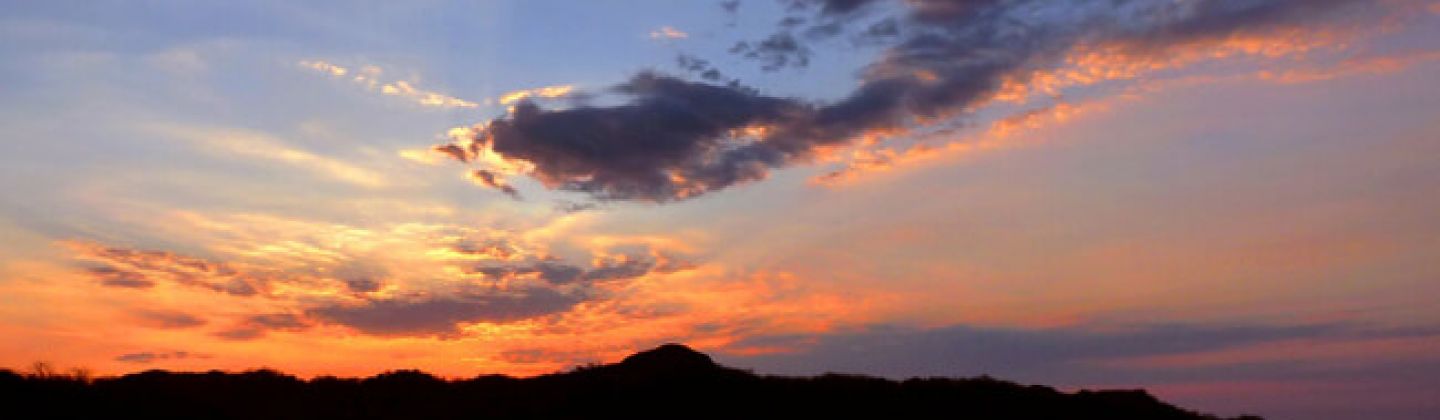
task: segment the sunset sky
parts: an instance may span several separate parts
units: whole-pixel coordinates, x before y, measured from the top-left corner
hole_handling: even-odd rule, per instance
[[[485,373],[532,375],[616,359],[663,342],[684,342],[729,365],[774,374],[861,373],[893,377],[982,375],[1060,387],[1145,388],[1184,407],[1227,415],[1257,413],[1280,419],[1425,419],[1440,409],[1440,5],[1414,0],[1036,0],[442,1],[11,1],[0,14],[0,366],[25,370],[36,360],[113,375],[137,371],[272,368],[300,375],[365,375],[407,367],[459,378]]]

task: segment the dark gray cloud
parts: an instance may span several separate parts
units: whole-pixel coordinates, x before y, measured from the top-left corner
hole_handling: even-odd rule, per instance
[[[544,279],[550,283],[559,285],[571,283],[585,274],[584,270],[578,267],[562,263],[551,261],[543,261],[537,263],[531,267]]]
[[[501,177],[492,171],[481,169],[477,169],[470,172],[470,178],[489,188],[495,189],[504,193],[512,198],[517,200],[521,198],[517,190],[511,186],[505,183]]]
[[[554,285],[561,285],[570,283],[580,278],[585,270],[576,266],[556,261],[537,261],[537,262],[519,265],[481,266],[472,268],[470,272],[482,274],[491,279],[501,279],[518,275],[535,274],[540,279]]]
[[[540,279],[554,285],[562,285],[578,282],[600,282],[632,279],[652,273],[668,273],[693,268],[694,264],[681,258],[667,255],[662,258],[637,253],[599,260],[588,269],[555,260],[541,260],[516,264],[498,265],[483,265],[471,268],[469,272],[482,274],[493,279],[505,278],[516,275],[535,274]]]
[[[214,335],[219,338],[236,341],[245,341],[257,339],[265,336],[265,330],[251,327],[239,327],[216,332]]]
[[[154,287],[155,282],[147,278],[144,274],[132,271],[122,270],[106,266],[108,267],[93,267],[87,270],[100,281],[101,285],[113,287],[143,289]]]
[[[676,56],[676,63],[679,68],[684,71],[695,75],[704,80],[711,82],[721,82],[725,77],[710,61],[688,54],[682,54]]]
[[[330,271],[329,275],[342,283],[352,292],[365,293],[377,291],[384,283],[384,279],[389,276],[388,271],[381,265],[366,261],[355,259],[341,264]]]
[[[656,270],[658,266],[657,261],[648,257],[630,257],[619,259],[611,259],[603,261],[595,267],[584,273],[583,278],[588,281],[604,281],[630,279],[642,276]]]
[[[595,358],[592,353],[587,351],[569,351],[545,348],[508,349],[500,353],[500,359],[508,362],[524,364],[539,363],[562,363],[579,366],[603,362]]]
[[[380,280],[372,278],[351,278],[349,279],[345,279],[344,282],[349,290],[362,293],[378,291],[383,284]]]
[[[526,290],[503,293],[478,293],[405,299],[401,298],[374,300],[358,306],[331,305],[307,310],[306,315],[325,321],[348,326],[364,333],[378,335],[422,335],[451,336],[458,334],[458,325],[463,323],[484,322],[509,322],[562,312],[587,299],[584,294],[566,293],[547,288],[534,288]]]
[[[740,0],[722,0],[720,3],[721,9],[729,13],[735,13],[738,11],[741,4]]]
[[[140,289],[153,287],[154,283],[141,277],[120,276],[122,277],[112,277],[101,280],[101,284],[107,286],[125,288],[133,288]]]
[[[786,31],[773,34],[768,37],[758,41],[740,41],[730,48],[730,53],[740,55],[746,58],[763,62],[762,70],[773,71],[786,67],[804,67],[809,65],[811,51],[791,32]]]
[[[449,144],[442,145],[437,145],[431,148],[432,150],[462,162],[469,162],[470,160],[464,149],[457,145]]]
[[[877,0],[787,0],[790,9],[795,10],[800,10],[812,8],[818,8],[819,13],[823,16],[829,16],[851,14],[870,4],[877,3]],[[965,1],[956,1],[956,3],[961,3]]]
[[[780,164],[779,155],[761,156],[762,149],[746,150],[726,135],[730,131],[744,126],[775,124],[809,111],[795,101],[761,96],[735,88],[690,82],[646,72],[613,89],[633,99],[629,104],[612,107],[581,107],[548,111],[531,102],[519,103],[511,116],[493,121],[483,134],[498,154],[534,163],[536,177],[552,188],[587,192],[601,199],[634,199],[669,200],[712,187],[763,178],[767,166]]]
[[[334,303],[310,308],[304,312],[306,319],[348,326],[362,333],[389,336],[457,336],[461,324],[481,322],[504,323],[562,313],[581,303],[608,298],[597,285],[631,280],[654,273],[669,273],[693,268],[695,264],[686,258],[654,251],[646,246],[622,249],[615,255],[597,259],[588,266],[575,265],[552,257],[489,262],[465,268],[467,273],[484,277],[455,291],[389,298],[372,298],[359,303]],[[478,254],[511,256],[509,244],[494,242],[465,242],[457,247]],[[531,281],[510,281],[522,276]]]
[[[532,175],[549,188],[587,193],[600,200],[634,200],[660,202],[684,199],[765,178],[771,170],[810,161],[819,148],[847,144],[867,133],[905,130],[918,119],[953,119],[990,99],[1007,79],[1023,80],[1031,71],[1052,68],[1077,46],[1099,44],[1123,46],[1135,54],[1163,55],[1189,43],[1264,32],[1294,25],[1328,24],[1381,7],[1379,3],[1356,0],[1310,0],[1178,1],[1164,0],[919,0],[900,3],[871,0],[800,0],[790,2],[795,10],[812,15],[806,30],[793,24],[768,37],[739,44],[733,51],[770,67],[806,64],[811,50],[805,39],[851,32],[868,39],[889,38],[888,48],[862,71],[860,86],[841,99],[827,104],[763,95],[732,82],[722,86],[643,72],[611,90],[625,98],[619,105],[546,109],[529,102],[518,104],[510,115],[491,121],[472,147],[491,147],[500,155],[533,163]],[[440,146],[457,159],[469,162],[476,152],[453,145]],[[702,75],[713,66],[695,59],[685,59],[681,66]],[[769,129],[759,134],[744,130],[758,125]]]
[[[229,340],[243,341],[261,338],[271,331],[299,331],[309,328],[310,323],[299,315],[287,313],[273,313],[271,314],[258,314],[249,316],[232,328],[215,333],[215,336]]]
[[[194,358],[209,358],[209,356],[182,351],[172,351],[168,352],[141,352],[125,354],[115,357],[116,361],[145,364],[166,360],[176,360]]]
[[[252,275],[242,273],[227,264],[212,262],[204,259],[160,251],[95,246],[85,248],[82,252],[82,257],[101,261],[105,265],[85,268],[90,274],[97,277],[103,285],[116,287],[137,288],[151,288],[159,281],[167,281],[186,286],[202,288],[237,296],[255,296],[274,279],[268,276]]]
[[[456,252],[471,255],[480,255],[487,256],[499,259],[507,259],[515,255],[517,247],[510,243],[503,240],[496,239],[488,240],[479,240],[465,239],[455,243],[451,248]]]
[[[207,323],[204,319],[184,312],[166,311],[141,311],[136,314],[145,320],[150,324],[159,328],[171,329],[188,328],[201,326]]]
[[[262,314],[250,316],[247,321],[247,324],[271,330],[299,330],[308,327],[308,324],[295,314],[280,313],[274,314]]]

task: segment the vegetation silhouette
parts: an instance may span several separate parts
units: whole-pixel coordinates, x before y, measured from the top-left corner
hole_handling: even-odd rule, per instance
[[[116,377],[92,378],[86,372],[56,373],[39,364],[30,374],[0,369],[0,401],[13,418],[81,418],[338,419],[407,419],[782,418],[795,419],[830,418],[1083,419],[1218,419],[1163,403],[1142,390],[1059,392],[1046,386],[1024,386],[987,377],[962,379],[922,377],[899,381],[856,375],[829,374],[813,377],[764,376],[715,364],[708,356],[676,343],[630,356],[617,364],[584,366],[571,371],[526,378],[492,375],[450,381],[416,370],[391,371],[364,379],[325,377],[304,380],[272,370],[190,373],[153,370]]]

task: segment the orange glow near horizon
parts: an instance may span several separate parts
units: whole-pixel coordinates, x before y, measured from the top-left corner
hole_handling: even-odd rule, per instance
[[[65,323],[97,323],[107,319],[136,320],[103,330],[44,336],[53,345],[81,351],[85,342],[111,337],[127,337],[110,345],[120,352],[185,352],[164,360],[167,367],[178,369],[245,369],[268,366],[303,375],[368,375],[391,369],[418,368],[453,377],[490,373],[536,375],[594,361],[614,361],[636,349],[678,339],[702,349],[723,349],[740,339],[739,331],[703,325],[752,325],[744,333],[817,333],[863,318],[867,300],[845,300],[838,295],[807,289],[803,282],[785,273],[739,273],[711,263],[692,263],[683,256],[695,249],[674,237],[572,236],[562,243],[534,242],[554,237],[565,221],[524,232],[483,231],[459,226],[409,224],[367,228],[246,214],[210,215],[177,213],[196,237],[227,238],[211,245],[204,258],[166,251],[120,248],[92,242],[64,242],[56,245],[73,255],[74,265],[7,266],[4,271],[29,274],[3,289],[11,299],[45,301],[46,307],[10,307]],[[330,305],[352,306],[420,296],[439,300],[475,285],[499,296],[529,293],[545,282],[532,272],[493,278],[470,273],[469,265],[537,261],[567,262],[555,253],[591,256],[572,261],[588,271],[642,264],[649,267],[639,277],[597,281],[588,299],[566,310],[513,321],[462,323],[455,334],[437,336],[420,330],[412,334],[367,333],[314,316],[310,311]],[[35,354],[36,346],[0,346],[9,356],[81,366],[100,374],[121,374],[143,367],[95,354]],[[342,277],[356,274],[355,264],[363,264],[366,278],[378,279],[379,285],[370,290],[351,290]],[[257,325],[254,317],[280,313],[295,319],[295,325]],[[562,291],[575,285],[560,283],[553,290]]]

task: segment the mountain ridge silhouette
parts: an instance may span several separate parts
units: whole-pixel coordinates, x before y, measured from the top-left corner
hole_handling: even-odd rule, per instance
[[[1017,384],[984,376],[975,378],[912,378],[901,381],[865,376],[833,373],[810,377],[761,375],[717,364],[709,356],[681,344],[668,344],[633,354],[616,363],[578,367],[572,370],[525,378],[488,374],[468,379],[447,380],[416,370],[390,371],[366,378],[319,377],[306,380],[271,370],[188,372],[153,370],[100,379],[50,374],[22,374],[0,369],[0,403],[7,407],[42,407],[38,412],[13,418],[102,418],[337,419],[434,418],[438,419],[723,418],[865,418],[1080,419],[1216,420],[1221,418],[1166,404],[1143,390],[1108,390],[1065,393],[1046,386]],[[1256,420],[1260,417],[1242,416],[1235,420]]]
[[[621,360],[618,364],[622,366],[629,366],[633,368],[652,369],[658,368],[695,369],[708,368],[718,366],[709,356],[682,344],[674,343],[667,343],[653,349],[635,353]]]

